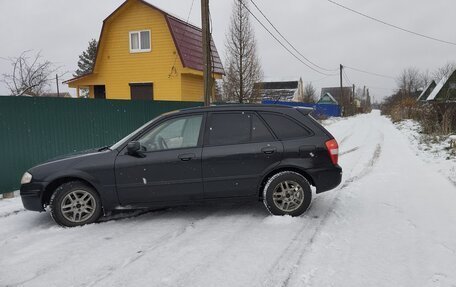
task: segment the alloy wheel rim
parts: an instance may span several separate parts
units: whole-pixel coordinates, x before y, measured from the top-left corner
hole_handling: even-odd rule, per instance
[[[291,212],[297,210],[302,204],[304,200],[304,192],[301,186],[297,182],[288,180],[280,183],[276,186],[273,192],[273,199],[275,206],[284,212]]]
[[[95,199],[92,194],[86,191],[82,190],[75,190],[66,195],[62,201],[61,206],[61,211],[64,217],[71,222],[76,223],[84,222],[85,221],[92,217],[95,212],[96,208],[96,203]]]

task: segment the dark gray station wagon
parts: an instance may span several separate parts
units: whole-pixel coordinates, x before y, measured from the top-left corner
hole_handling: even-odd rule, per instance
[[[176,206],[211,200],[261,200],[272,214],[298,216],[306,211],[312,200],[311,185],[316,187],[316,192],[320,193],[335,188],[341,181],[342,170],[338,163],[338,145],[334,137],[309,115],[311,110],[281,106],[255,105],[226,105],[203,108],[195,108],[167,113],[151,121],[112,146],[58,159],[36,166],[25,173],[21,182],[21,198],[26,209],[43,212],[48,205],[52,217],[59,224],[65,226],[76,226],[96,222],[102,214],[118,209],[134,209]]]

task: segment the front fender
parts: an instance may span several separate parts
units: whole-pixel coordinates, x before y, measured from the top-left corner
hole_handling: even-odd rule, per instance
[[[104,212],[110,211],[120,204],[119,203],[115,186],[115,181],[101,182],[100,178],[93,175],[87,172],[81,170],[69,169],[54,173],[45,178],[47,184],[45,188],[47,189],[48,186],[57,180],[65,178],[70,178],[76,180],[81,180],[86,182],[93,186],[96,190],[100,196],[103,207]]]

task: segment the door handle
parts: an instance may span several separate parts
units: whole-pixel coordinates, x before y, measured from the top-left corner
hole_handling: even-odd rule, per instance
[[[264,147],[266,148],[262,148],[261,151],[265,154],[272,154],[276,152],[277,148],[275,147]]]
[[[182,161],[189,161],[194,158],[196,157],[196,155],[192,153],[188,153],[186,154],[182,154],[178,155],[178,158]]]

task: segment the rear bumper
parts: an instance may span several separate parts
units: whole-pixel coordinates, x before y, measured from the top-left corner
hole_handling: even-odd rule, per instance
[[[330,168],[320,169],[316,169],[309,172],[313,179],[317,189],[316,193],[321,193],[335,188],[341,183],[342,177],[342,168],[338,165]]]
[[[42,202],[42,196],[44,188],[44,183],[32,182],[28,184],[26,184],[21,186],[20,191],[20,195],[25,209],[33,211],[44,211],[44,208]]]

